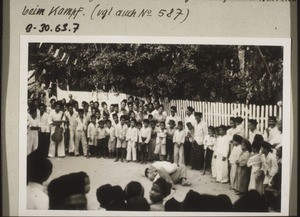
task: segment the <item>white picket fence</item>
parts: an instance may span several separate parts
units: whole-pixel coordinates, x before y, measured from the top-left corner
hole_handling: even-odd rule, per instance
[[[229,125],[230,117],[234,117],[241,116],[244,120],[243,125],[244,123],[246,137],[248,133],[248,119],[256,119],[258,123],[257,128],[262,133],[267,126],[269,116],[276,116],[278,120],[282,120],[282,107],[275,105],[250,105],[234,103],[208,102],[195,101],[183,100],[165,100],[161,102],[164,105],[167,112],[169,115],[170,108],[172,105],[176,106],[178,111],[178,115],[184,120],[185,115],[187,107],[190,106],[194,108],[196,112],[203,112],[203,120],[208,123],[209,126],[214,126],[214,127],[222,125]]]

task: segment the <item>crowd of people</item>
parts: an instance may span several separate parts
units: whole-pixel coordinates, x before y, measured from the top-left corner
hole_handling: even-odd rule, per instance
[[[177,109],[174,105],[166,112],[164,106],[157,100],[152,101],[150,96],[144,100],[136,97],[130,96],[119,104],[108,104],[104,102],[92,101],[88,102],[83,101],[80,107],[70,94],[68,99],[57,100],[55,96],[49,97],[46,103],[43,94],[35,95],[28,100],[28,113],[27,124],[28,130],[27,153],[29,157],[33,153],[44,159],[54,157],[77,156],[82,155],[86,157],[109,158],[126,163],[131,162],[146,164],[150,162],[169,162],[178,166],[189,166],[195,170],[199,170],[203,174],[210,174],[213,182],[222,183],[230,183],[230,188],[243,198],[262,197],[268,206],[280,211],[281,173],[281,159],[282,147],[281,143],[282,123],[275,117],[268,117],[268,127],[261,133],[256,128],[258,122],[254,119],[248,119],[249,131],[246,136],[243,117],[230,117],[230,126],[221,125],[217,127],[209,126],[203,121],[201,112],[194,111],[192,107],[186,107],[186,117],[182,120],[177,114]],[[161,197],[165,196],[169,191],[170,182],[164,176],[160,168],[156,170],[149,168],[144,172],[148,178],[152,177],[154,191],[161,191]],[[139,198],[132,200],[117,201],[112,205],[113,209],[120,206],[127,210],[133,207],[149,207],[140,194]],[[190,203],[200,197],[204,200],[205,196],[190,190],[186,198]],[[122,192],[119,186],[106,186],[105,190],[110,189],[117,195]],[[58,184],[48,186],[49,198],[51,190],[64,189]],[[102,205],[101,201],[109,200],[98,195],[101,190],[97,189],[97,197],[102,207],[109,209],[106,205]],[[189,210],[181,207],[187,203],[177,201],[177,210]],[[212,199],[207,196],[207,200],[220,200],[226,198],[222,196]],[[191,185],[186,179],[180,180],[185,185]],[[151,173],[156,172],[160,176],[155,178]],[[246,206],[242,201],[240,206]]]

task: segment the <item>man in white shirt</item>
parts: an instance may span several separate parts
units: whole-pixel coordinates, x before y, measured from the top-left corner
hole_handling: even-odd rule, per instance
[[[176,106],[171,106],[170,111],[171,114],[168,116],[167,115],[166,121],[166,125],[167,127],[170,120],[174,120],[176,128],[177,126],[179,121],[181,121],[181,119],[177,114],[176,116],[177,110]]]
[[[85,117],[84,116],[84,111],[83,109],[79,109],[78,113],[78,117],[76,119],[74,123],[75,135],[75,156],[79,156],[79,146],[81,141],[84,156],[88,155],[87,154],[87,142],[86,135],[87,125],[87,121]]]
[[[183,165],[182,164],[178,165],[174,163],[173,164],[169,162],[165,161],[158,161],[154,163],[150,166],[151,167],[145,169],[145,176],[150,180],[154,182],[160,177],[164,179],[169,183],[172,184],[172,185],[174,189],[174,184],[180,184],[183,186],[189,186],[192,184],[191,183],[187,181],[187,168]]]
[[[192,127],[194,127],[196,123],[196,120],[194,114],[194,108],[188,106],[186,112],[185,120],[184,120],[186,135],[188,135],[189,130],[187,126],[187,123],[191,123]],[[191,153],[192,143],[188,140],[188,136],[184,145],[184,156],[186,165],[190,164]]]
[[[49,147],[50,143],[50,129],[49,118],[49,114],[45,112],[46,110],[46,106],[45,104],[41,104],[40,107],[39,126],[40,126],[39,137],[39,144],[38,149],[40,152],[41,156],[46,157],[48,156]]]
[[[202,113],[200,112],[195,112],[195,116],[196,122],[194,126],[194,141],[192,145],[191,160],[192,169],[201,170],[203,169],[204,161],[204,143],[203,145],[204,138],[208,133],[208,128],[207,124],[203,121],[202,120]]]
[[[182,121],[179,121],[177,125],[178,125],[178,129],[176,129],[173,136],[174,150],[174,163],[179,164],[184,164],[184,147],[183,147],[185,140],[186,133],[185,132],[183,129],[183,125]]]
[[[248,140],[252,145],[255,135],[259,134],[257,135],[261,135],[263,134],[259,131],[258,131],[256,127],[257,127],[258,122],[254,119],[249,119],[248,122],[249,133],[248,138]]]
[[[236,117],[235,120],[236,127],[236,131],[235,134],[242,136],[244,139],[245,135],[245,131],[243,123],[244,119],[241,117]]]
[[[69,155],[73,156],[75,153],[75,122],[78,117],[78,114],[75,110],[74,112],[73,105],[70,103],[68,103],[68,111],[65,113],[68,121],[69,135],[69,142],[68,151]]]
[[[27,156],[27,209],[30,210],[48,210],[49,208],[49,198],[45,190],[45,186],[42,184],[48,179],[52,172],[52,164],[49,160],[45,158],[40,156],[38,152],[32,152],[31,154]]]
[[[270,116],[268,122],[268,127],[265,131],[263,136],[265,141],[266,141],[272,145],[273,146],[278,145],[276,144],[281,143],[281,133],[278,128],[277,126],[277,122],[276,117],[272,116]]]

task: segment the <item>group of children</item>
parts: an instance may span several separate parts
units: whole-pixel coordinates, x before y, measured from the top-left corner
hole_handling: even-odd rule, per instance
[[[259,132],[256,127],[257,121],[253,119],[249,119],[249,132],[246,139],[243,121],[241,117],[230,117],[230,126],[222,125],[218,127],[209,126],[203,121],[201,112],[195,112],[191,106],[186,108],[186,117],[182,120],[177,114],[176,106],[171,106],[170,111],[166,112],[163,105],[156,100],[152,103],[151,97],[147,97],[146,101],[131,96],[118,104],[112,104],[108,106],[106,102],[101,102],[101,109],[98,101],[83,102],[80,109],[77,101],[75,101],[70,94],[68,103],[65,99],[59,100],[52,98],[49,106],[43,104],[43,99],[30,99],[28,121],[28,154],[37,149],[47,157],[64,157],[65,154],[78,156],[82,146],[82,154],[88,158],[92,155],[98,157],[113,158],[117,161],[148,163],[148,161],[165,160],[179,164],[190,165],[192,169],[201,170],[205,174],[208,170],[216,182],[225,183],[230,182],[231,188],[241,195],[252,188],[263,194],[267,186],[272,186],[273,177],[278,173],[278,163],[281,151],[281,122],[277,122],[276,117],[269,117],[269,125],[264,132]],[[62,128],[63,132],[60,140],[54,141],[53,136],[56,132],[58,127]]]

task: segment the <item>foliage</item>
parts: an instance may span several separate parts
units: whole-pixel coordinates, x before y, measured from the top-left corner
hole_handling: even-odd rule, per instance
[[[112,90],[139,96],[150,94],[156,97],[166,97],[172,99],[185,99],[207,101],[235,102],[265,104],[269,103],[274,104],[282,98],[282,80],[283,72],[282,61],[283,51],[282,47],[271,47],[215,45],[187,45],[153,44],[46,44],[30,43],[29,48],[29,70],[34,69],[39,79],[48,85],[50,81],[54,82],[58,81],[61,88],[66,90],[67,84],[71,90],[83,91],[100,90],[108,91]],[[47,73],[42,73],[44,68]],[[54,57],[55,52],[58,56]],[[215,92],[216,96],[211,93]]]

